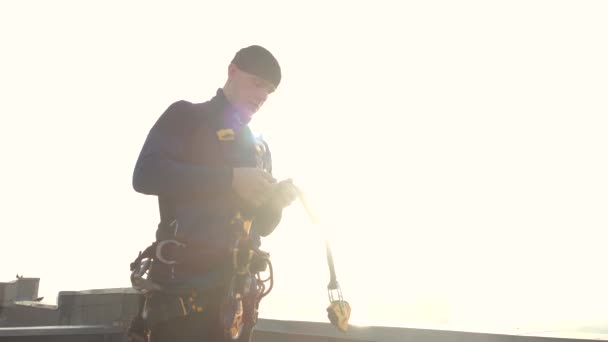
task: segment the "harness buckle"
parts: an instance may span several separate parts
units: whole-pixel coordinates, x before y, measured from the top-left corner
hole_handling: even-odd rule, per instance
[[[156,291],[161,290],[161,286],[150,280],[145,276],[150,268],[152,263],[151,259],[145,258],[135,265],[130,278],[132,286],[135,290],[145,293],[152,291]]]

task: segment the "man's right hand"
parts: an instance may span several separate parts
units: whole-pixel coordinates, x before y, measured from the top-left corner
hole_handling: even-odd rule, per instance
[[[276,180],[269,173],[257,168],[251,167],[246,167],[242,168],[234,168],[233,171],[232,188],[239,197],[254,207],[258,207],[266,201],[272,189],[272,185]]]

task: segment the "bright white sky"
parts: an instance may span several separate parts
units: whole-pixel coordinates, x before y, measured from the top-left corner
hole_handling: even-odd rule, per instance
[[[58,291],[129,286],[129,262],[153,240],[158,217],[155,198],[138,194],[131,187],[132,168],[149,128],[169,104],[180,99],[202,102],[210,98],[225,81],[228,62],[240,47],[261,43],[275,54],[283,68],[283,83],[254,119],[253,128],[271,143],[277,178],[293,177],[308,193],[324,225],[312,227],[298,203],[286,211],[282,225],[264,244],[275,262],[275,290],[262,303],[261,317],[294,320],[326,321],[328,269],[325,263],[323,231],[332,239],[339,281],[353,309],[353,324],[409,326],[430,325],[484,330],[559,329],[602,321],[608,304],[605,231],[608,226],[608,133],[608,1],[466,1],[308,1],[304,2],[274,1],[155,2],[145,1],[5,1],[0,6],[0,75],[2,234],[0,281],[11,281],[16,274],[41,278],[40,293],[52,304]]]

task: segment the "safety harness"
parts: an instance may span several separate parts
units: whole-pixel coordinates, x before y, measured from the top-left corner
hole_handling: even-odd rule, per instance
[[[271,292],[274,283],[272,265],[268,253],[261,250],[253,244],[250,238],[250,234],[253,218],[238,213],[231,222],[242,228],[238,232],[230,251],[232,271],[227,291],[220,306],[220,315],[224,336],[229,339],[236,340],[247,330],[253,329],[257,322],[259,305],[262,299]],[[155,260],[167,265],[174,265],[178,263],[188,261],[183,258],[192,257],[192,253],[171,253],[175,256],[172,260],[165,255],[164,249],[169,248],[188,249],[187,245],[176,240],[169,239],[154,242],[142,252],[138,256],[130,265],[132,287],[145,295],[153,292],[172,293],[174,289],[164,287],[150,279],[150,270]],[[349,303],[344,300],[341,288],[337,280],[332,252],[329,241],[325,240],[325,245],[330,276],[330,280],[327,286],[328,292],[329,305],[326,309],[330,322],[343,332],[347,332],[351,309]],[[310,207],[303,191],[294,185],[299,199],[313,224],[318,224],[317,218]],[[266,279],[262,279],[261,273],[267,270],[270,274]],[[189,312],[182,301],[185,315]],[[198,307],[194,306],[194,313]],[[178,223],[174,221],[172,225]]]
[[[229,339],[236,340],[241,336],[246,329],[251,330],[257,322],[259,305],[261,301],[272,289],[274,283],[273,278],[273,269],[268,253],[259,249],[250,239],[250,232],[253,220],[238,213],[231,222],[243,228],[238,232],[230,251],[231,259],[231,273],[228,288],[220,305],[220,316],[224,336]],[[164,264],[173,266],[179,263],[197,261],[186,259],[194,257],[195,253],[171,253],[175,258],[170,260],[166,255],[165,249],[171,248],[188,249],[187,244],[174,240],[155,241],[142,252],[138,256],[130,265],[132,287],[146,296],[156,293],[178,295],[183,315],[201,311],[205,308],[195,305],[196,289],[184,300],[181,296],[185,290],[161,285],[150,278],[150,271],[155,261]],[[262,275],[267,269],[269,273],[268,277],[262,279]]]

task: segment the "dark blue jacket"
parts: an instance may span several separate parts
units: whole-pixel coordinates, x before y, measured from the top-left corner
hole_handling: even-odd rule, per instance
[[[145,194],[158,196],[161,220],[157,232],[157,240],[176,239],[188,243],[222,247],[231,239],[229,225],[235,214],[244,209],[232,189],[232,169],[236,167],[259,167],[261,156],[267,170],[272,171],[270,152],[266,146],[267,153],[262,156],[256,154],[256,141],[247,124],[248,120],[242,118],[226,99],[220,88],[210,101],[196,104],[185,101],[178,101],[169,106],[150,130],[136,164],[133,176],[133,186],[136,191]],[[281,220],[281,209],[263,207],[255,210],[251,236],[256,246],[260,245],[260,236],[266,236],[272,232]],[[176,232],[168,227],[175,219],[178,223]]]

